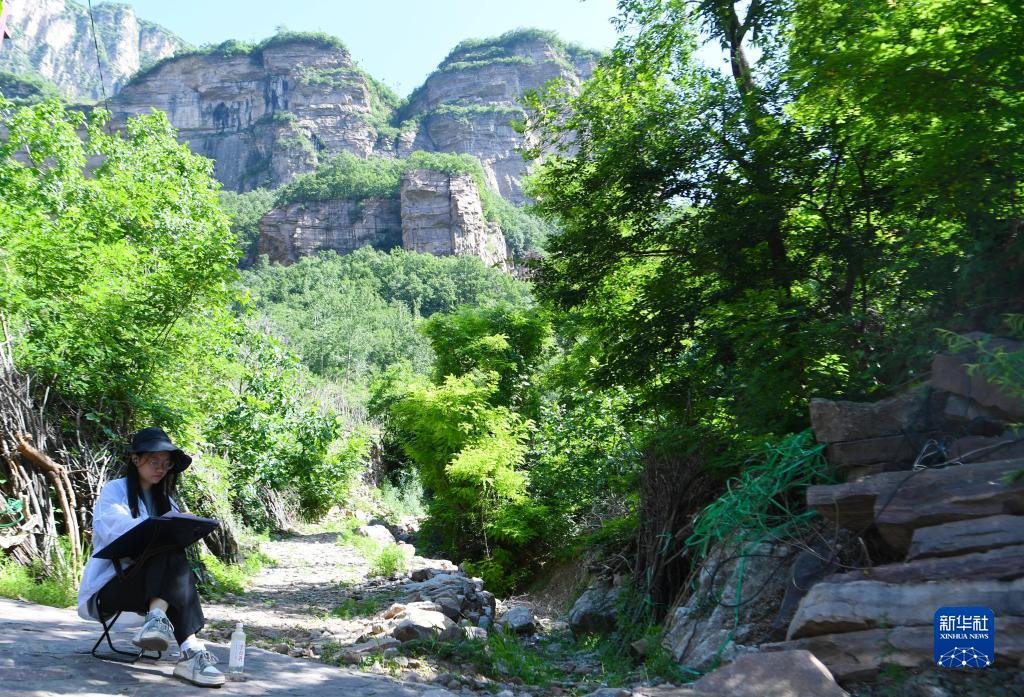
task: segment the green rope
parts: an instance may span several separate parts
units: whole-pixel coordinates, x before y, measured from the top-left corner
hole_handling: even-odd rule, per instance
[[[0,498],[0,502],[4,505],[0,510],[0,517],[8,516],[15,518],[14,522],[8,523],[0,523],[0,529],[4,529],[14,527],[19,525],[25,521],[22,501],[16,499]]]
[[[765,445],[763,458],[747,463],[740,475],[728,481],[725,493],[705,508],[695,520],[692,533],[684,543],[692,550],[695,561],[702,562],[714,547],[735,545],[738,550],[733,626],[712,660],[711,670],[718,666],[724,651],[733,640],[741,621],[740,614],[747,557],[762,543],[798,538],[808,531],[810,521],[818,515],[813,511],[798,511],[793,508],[803,507],[803,493],[809,485],[832,481],[823,453],[825,445],[814,443],[809,430],[787,438],[777,445]]]

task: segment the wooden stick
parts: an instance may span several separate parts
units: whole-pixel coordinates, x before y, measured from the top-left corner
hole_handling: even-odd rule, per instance
[[[44,471],[53,483],[65,515],[65,521],[71,542],[71,549],[74,565],[77,570],[80,563],[81,551],[76,507],[72,507],[73,491],[69,497],[65,485],[70,488],[70,482],[64,469],[44,453],[33,446],[29,441],[31,436],[24,434],[15,434],[15,439],[18,445],[19,452],[28,460]]]

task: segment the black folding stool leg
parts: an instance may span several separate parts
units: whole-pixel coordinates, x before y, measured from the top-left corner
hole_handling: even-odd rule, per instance
[[[142,649],[138,649],[135,651],[126,651],[116,648],[113,644],[110,635],[110,631],[123,611],[119,611],[108,620],[110,621],[104,621],[102,614],[100,621],[103,627],[103,632],[94,645],[91,651],[92,656],[100,659],[133,664],[143,657],[159,660],[162,656],[162,652],[157,651],[155,656],[150,655],[146,655],[146,650]],[[106,639],[108,646],[113,653],[109,654],[98,654],[97,650],[104,638]],[[119,656],[126,656],[131,658],[123,658]]]

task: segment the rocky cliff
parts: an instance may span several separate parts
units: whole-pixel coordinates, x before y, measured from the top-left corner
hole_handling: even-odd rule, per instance
[[[70,0],[5,0],[5,6],[9,7],[8,25],[13,39],[4,42],[0,57],[0,69],[21,75],[37,75],[55,84],[65,97],[76,101],[101,99],[103,95],[100,80],[100,71],[87,8]],[[186,47],[184,41],[156,24],[139,19],[131,7],[123,4],[104,3],[93,6],[105,89],[108,96],[114,94],[139,70]]]
[[[397,198],[298,202],[269,211],[260,221],[259,253],[268,255],[271,261],[287,264],[322,250],[333,250],[344,254],[364,245],[384,250],[400,246],[405,249],[439,256],[460,255],[477,256],[489,264],[510,270],[506,262],[508,250],[500,228],[484,219],[478,189],[472,177],[420,169],[409,172],[402,176],[400,194]]]
[[[511,125],[525,116],[517,100],[525,92],[558,77],[575,86],[592,73],[596,54],[567,46],[544,32],[519,31],[492,40],[465,42],[455,49],[400,110],[396,96],[357,68],[341,42],[321,35],[283,34],[250,48],[231,42],[215,49],[174,58],[133,79],[110,104],[118,120],[156,108],[164,111],[192,149],[216,161],[216,175],[228,189],[243,191],[259,186],[276,187],[311,169],[329,155],[345,150],[361,157],[404,157],[415,151],[468,153],[482,160],[487,186],[516,203],[524,201],[520,183],[527,167],[517,151],[523,138]]]
[[[420,150],[466,153],[478,157],[483,164],[489,187],[517,204],[525,201],[520,184],[527,167],[517,150],[523,143],[523,136],[513,128],[513,123],[526,117],[518,99],[526,92],[540,87],[551,80],[560,79],[573,88],[592,75],[598,54],[565,44],[549,33],[532,30],[520,30],[492,39],[467,41],[457,46],[411,97],[402,114],[419,122],[414,148]]]
[[[349,53],[339,41],[315,36],[279,36],[252,48],[229,43],[208,51],[182,56],[163,63],[131,80],[111,103],[116,123],[154,108],[162,110],[194,151],[215,160],[215,176],[229,189],[244,191],[260,186],[275,188],[291,180],[296,174],[314,169],[324,155],[344,150],[365,158],[373,153],[378,139],[374,119],[387,121],[388,110],[382,116],[378,85],[355,66]]]
[[[478,188],[472,177],[468,175],[451,176],[440,172],[420,169],[409,172],[402,176],[401,189],[402,245],[404,249],[441,256],[477,256],[487,264],[509,270],[506,260],[510,254],[500,227],[484,219]]]
[[[402,245],[402,221],[399,199],[364,199],[360,200],[335,200],[295,203],[269,211],[260,221],[259,254],[267,254],[270,260],[289,265],[302,257],[324,250],[332,250],[344,254],[364,246],[371,246],[384,250]]]

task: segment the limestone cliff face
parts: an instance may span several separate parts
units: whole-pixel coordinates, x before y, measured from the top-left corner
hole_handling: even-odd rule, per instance
[[[510,256],[500,227],[488,222],[483,215],[478,189],[472,177],[467,175],[452,176],[439,172],[420,169],[403,174],[401,185],[402,243],[403,249],[440,256],[477,256],[489,265],[511,270],[505,260]]]
[[[154,108],[164,111],[192,150],[215,160],[215,175],[228,189],[244,191],[260,186],[276,187],[288,182],[297,174],[313,169],[324,155],[345,150],[364,158],[372,153],[378,139],[373,125],[369,82],[342,47],[310,40],[298,39],[272,43],[261,48],[228,55],[221,51],[178,57],[131,81],[110,105],[118,121]]]
[[[335,200],[295,203],[269,211],[260,221],[259,253],[268,255],[271,261],[287,264],[323,250],[346,253],[364,245],[386,250],[400,246],[404,249],[441,256],[460,255],[477,256],[489,264],[508,270],[506,242],[499,227],[483,218],[478,187],[470,176],[453,176],[429,170],[415,170],[402,176],[400,197],[387,199]]]
[[[297,203],[269,211],[260,221],[259,254],[267,254],[271,260],[284,264],[290,264],[302,257],[324,250],[332,250],[344,254],[366,245],[386,250],[402,245],[402,224],[399,199],[366,199],[361,201],[337,200]]]
[[[524,139],[511,125],[526,116],[517,100],[524,93],[558,77],[575,86],[593,71],[594,56],[584,51],[571,52],[554,40],[529,34],[476,43],[454,51],[397,114],[382,104],[371,80],[356,67],[346,50],[337,45],[308,38],[273,40],[256,50],[224,50],[180,56],[131,81],[111,104],[118,121],[153,108],[163,110],[193,150],[216,161],[215,174],[226,188],[243,191],[259,186],[277,187],[316,167],[324,158],[343,150],[361,157],[404,157],[416,150],[473,154],[482,161],[488,187],[517,204],[524,201],[520,182],[527,168],[518,151]]]
[[[35,74],[55,84],[65,97],[74,100],[96,100],[104,96],[100,84],[100,73],[87,8],[69,0],[5,0],[5,6],[9,7],[8,25],[13,39],[4,42],[0,57],[0,69],[19,74]],[[115,94],[136,71],[186,47],[185,42],[162,27],[139,19],[129,5],[101,3],[93,6],[105,88],[108,96]]]
[[[525,114],[518,101],[524,92],[539,88],[550,80],[561,79],[573,89],[592,74],[596,61],[594,53],[566,47],[548,37],[531,32],[513,33],[492,41],[468,42],[456,48],[414,94],[404,112],[421,123],[412,148],[416,149],[473,154],[482,161],[489,187],[515,203],[525,202],[520,183],[526,172],[526,165],[518,151],[524,139],[512,126],[512,121],[524,121]]]

